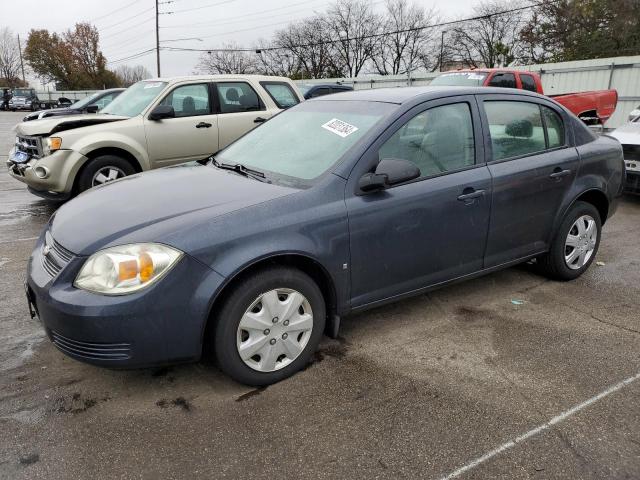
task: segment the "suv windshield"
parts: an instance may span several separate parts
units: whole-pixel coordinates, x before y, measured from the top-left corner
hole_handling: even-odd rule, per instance
[[[439,76],[432,81],[430,85],[435,86],[481,86],[487,76],[487,72],[452,72],[450,73],[446,73]]]
[[[13,96],[30,96],[32,90],[28,89],[14,89],[13,92]]]
[[[123,92],[104,108],[100,113],[130,117],[137,116],[162,92],[168,82],[156,81],[142,81],[133,85]]]
[[[329,169],[381,119],[395,109],[395,105],[376,102],[351,102],[318,101],[314,102],[304,102],[274,117],[229,146],[216,156],[217,162],[234,165],[239,164],[265,173],[268,179],[284,184],[302,187],[313,184],[314,180]]]

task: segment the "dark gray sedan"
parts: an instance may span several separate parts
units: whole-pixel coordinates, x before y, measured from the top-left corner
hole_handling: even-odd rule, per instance
[[[534,259],[543,273],[561,281],[579,277],[593,261],[598,249],[602,225],[613,215],[623,182],[622,150],[618,142],[605,136],[595,137],[576,117],[548,98],[524,91],[484,88],[429,87],[359,91],[304,102],[277,116],[232,144],[206,163],[156,170],[96,188],[61,207],[39,239],[28,266],[27,295],[32,312],[40,317],[52,342],[63,352],[76,359],[106,367],[136,367],[198,360],[204,351],[212,351],[221,369],[239,382],[263,386],[284,379],[307,364],[324,331],[335,336],[342,316]]]

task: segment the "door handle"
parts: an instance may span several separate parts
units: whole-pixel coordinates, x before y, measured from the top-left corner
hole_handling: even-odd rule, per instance
[[[209,128],[213,125],[210,123],[205,122],[201,122],[196,125],[196,128]]]
[[[484,196],[486,190],[482,189],[478,189],[480,190],[474,190],[468,193],[463,193],[456,198],[460,201],[465,201],[472,200],[479,197]],[[467,190],[469,189],[465,189],[465,191]],[[473,202],[468,202],[471,203]]]
[[[552,173],[548,176],[552,179],[560,179],[571,174],[571,170],[567,169],[562,170],[558,167],[558,168],[554,169],[553,173]]]
[[[253,122],[256,123],[262,123],[266,121],[268,119],[266,119],[262,117],[258,117],[256,118],[255,118]]]

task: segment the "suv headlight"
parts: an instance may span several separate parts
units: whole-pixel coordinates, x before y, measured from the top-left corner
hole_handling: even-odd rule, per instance
[[[43,142],[43,150],[44,155],[49,155],[57,150],[61,149],[62,143],[62,139],[59,137],[46,137]]]
[[[138,291],[147,287],[156,282],[166,274],[178,261],[184,255],[181,251],[165,245],[150,243],[143,243],[118,246],[109,248],[96,252],[85,262],[74,283],[74,287],[97,293],[108,295],[122,295]]]

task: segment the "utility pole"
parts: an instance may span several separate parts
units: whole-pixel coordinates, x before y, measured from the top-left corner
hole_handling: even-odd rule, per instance
[[[443,30],[441,36],[441,42],[440,61],[440,67],[439,69],[441,73],[443,71],[444,55],[444,37],[447,32],[447,30]]]
[[[26,82],[25,76],[24,69],[22,54],[21,44],[19,35],[18,33],[17,37],[19,49],[19,55],[23,82],[27,83]]]
[[[159,77],[161,76],[160,59],[160,52],[159,29],[159,0],[155,0],[156,25],[156,46],[157,68],[157,76]]]

